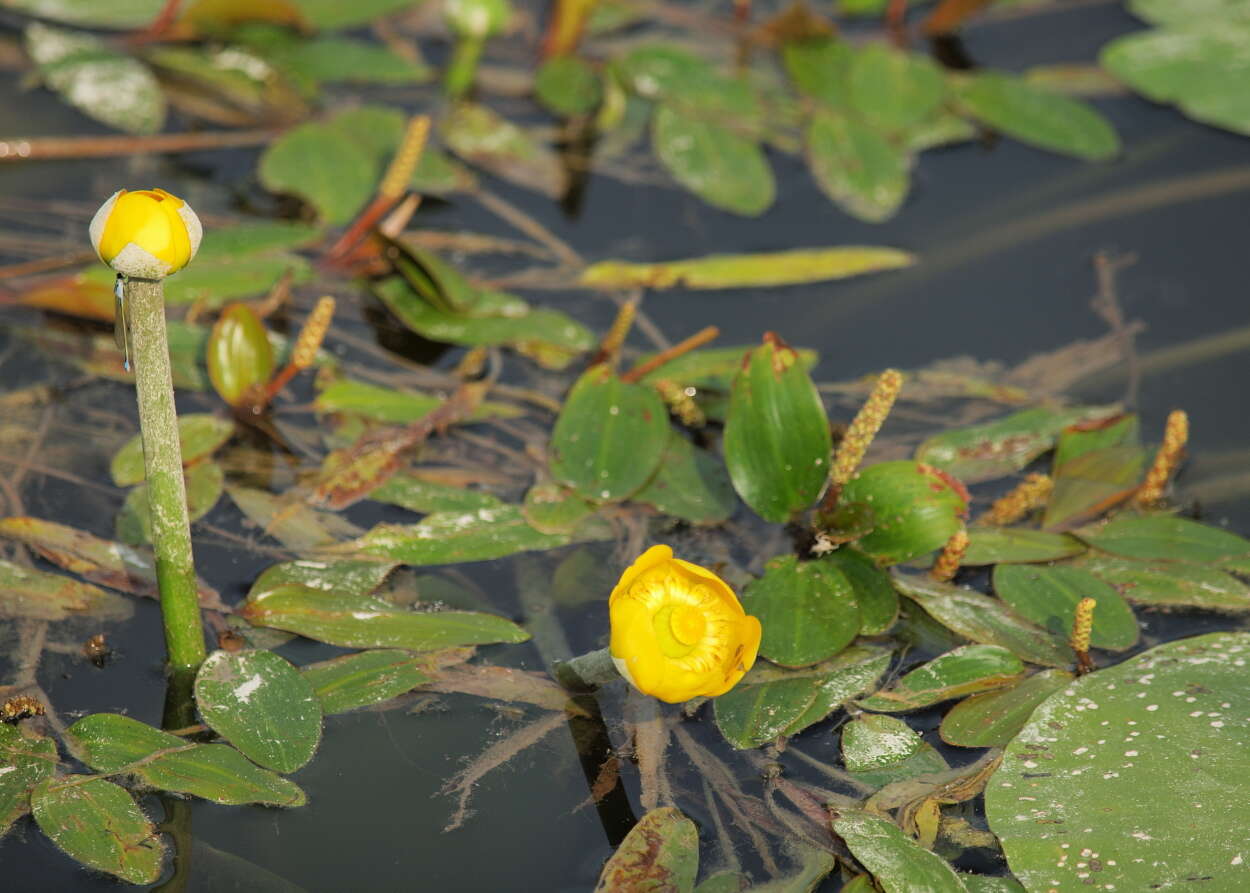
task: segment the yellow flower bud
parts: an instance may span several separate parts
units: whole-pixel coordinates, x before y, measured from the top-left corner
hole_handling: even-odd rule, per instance
[[[731,588],[712,572],[695,564],[674,558],[671,547],[659,544],[646,551],[624,572],[609,600],[611,627],[610,653],[619,672],[640,691],[672,704],[699,696],[715,697],[729,691],[755,663],[762,632],[759,620],[746,614]]]
[[[124,276],[142,279],[161,279],[183,268],[196,255],[202,236],[202,227],[196,214],[184,201],[161,189],[135,191],[119,190],[100,207],[90,225],[90,235],[93,246],[102,261]]]

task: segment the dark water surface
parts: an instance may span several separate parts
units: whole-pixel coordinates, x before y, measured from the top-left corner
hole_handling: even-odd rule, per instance
[[[1191,461],[1179,497],[1199,494],[1205,519],[1250,532],[1250,504],[1235,483],[1250,450],[1250,414],[1244,410],[1250,350],[1213,350],[1198,358],[1160,352],[1250,326],[1244,271],[1250,222],[1250,143],[1131,97],[1098,102],[1124,138],[1125,156],[1111,164],[1089,165],[1006,142],[926,152],[918,163],[913,194],[897,219],[881,227],[858,223],[831,206],[795,159],[773,157],[780,190],[775,208],[760,220],[744,220],[711,210],[685,194],[593,178],[579,217],[567,220],[554,205],[503,185],[498,189],[587,257],[653,260],[710,253],[858,243],[894,245],[916,251],[923,260],[914,269],[845,283],[783,289],[653,294],[644,308],[674,341],[710,322],[721,326],[723,344],[754,342],[765,329],[821,352],[819,380],[845,380],[889,366],[915,368],[957,354],[1009,364],[1107,330],[1088,305],[1095,288],[1090,257],[1100,249],[1136,253],[1139,261],[1118,277],[1125,315],[1148,325],[1138,340],[1145,371],[1138,404],[1147,441],[1158,437],[1168,410],[1183,406],[1191,415]],[[589,890],[610,848],[588,794],[570,734],[560,729],[476,786],[471,819],[458,831],[442,833],[454,804],[436,793],[461,764],[519,724],[472,698],[442,698],[443,710],[419,714],[365,712],[329,718],[321,751],[294,779],[309,793],[309,807],[287,811],[186,803],[196,841],[187,891]],[[162,184],[205,212],[230,210],[223,185],[246,196],[256,153],[239,151],[174,158],[0,165],[0,196],[97,202],[121,184]],[[64,718],[107,709],[159,724],[163,692],[156,604],[144,601],[129,624],[113,633],[120,657],[102,672],[76,658],[48,655],[41,679]],[[1106,40],[1139,26],[1118,5],[1081,5],[1066,11],[980,26],[967,32],[967,49],[980,64],[1011,69],[1044,62],[1090,60]],[[17,891],[116,889],[116,883],[79,869],[26,821],[0,843],[0,888]],[[65,481],[27,479],[26,511],[110,535],[120,495],[82,492]],[[23,94],[13,73],[0,75],[0,130],[27,135],[103,132],[37,92]],[[270,559],[210,545],[197,550],[203,574],[229,600],[237,599]],[[470,201],[422,209],[417,225],[507,233]],[[500,611],[519,617],[516,587],[508,562],[468,568]],[[568,614],[573,649],[598,647],[606,630],[606,603]],[[1169,638],[1238,621],[1144,617],[1149,634]],[[44,376],[67,382],[78,373],[32,360],[28,371],[10,359],[4,366],[7,389]],[[549,299],[599,328],[611,318],[612,305],[583,295]],[[1126,377],[1115,372],[1082,387],[1080,398],[1108,402],[1123,398]],[[123,385],[95,385],[92,394],[125,419],[134,416],[133,393]],[[489,661],[542,668],[536,651],[516,647],[482,649]],[[308,643],[281,649],[297,663],[318,659],[331,651]],[[224,528],[240,522],[225,499],[206,520]],[[39,314],[6,307],[0,324],[32,324]],[[837,739],[818,727],[812,749],[832,754]],[[63,230],[72,243],[87,245],[85,220]],[[108,448],[96,467],[74,471],[106,482]],[[181,409],[212,409],[209,398],[187,397]],[[21,221],[5,210],[0,232],[20,230]],[[144,803],[157,818],[162,808],[153,797]],[[134,429],[110,432],[119,443]]]

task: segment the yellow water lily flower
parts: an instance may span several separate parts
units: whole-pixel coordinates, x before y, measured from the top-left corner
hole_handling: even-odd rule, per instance
[[[186,202],[161,188],[133,191],[119,190],[100,207],[90,224],[90,235],[93,246],[103,262],[125,276],[143,279],[161,279],[183,268],[196,255],[202,236],[202,227],[197,215]]]
[[[760,620],[746,614],[730,586],[709,570],[674,557],[669,545],[656,545],[645,552],[624,573],[611,594],[609,604],[611,627],[610,653],[618,671],[640,691],[673,704],[699,696],[715,697],[729,691],[754,664],[761,639]]]

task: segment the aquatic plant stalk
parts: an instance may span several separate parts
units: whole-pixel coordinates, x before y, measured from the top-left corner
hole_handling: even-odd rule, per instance
[[[553,674],[557,682],[572,692],[585,692],[607,683],[621,678],[608,648],[602,648],[556,664],[553,669]]]
[[[485,38],[467,36],[461,38],[456,45],[451,62],[445,74],[444,81],[445,91],[450,98],[457,99],[463,97],[470,89],[475,79],[477,68],[485,46]]]
[[[969,545],[969,536],[966,529],[961,527],[947,542],[935,561],[929,572],[930,578],[942,582],[950,582],[955,576],[959,569]]]
[[[130,311],[135,375],[156,568],[169,661],[176,668],[196,668],[206,656],[197,590],[167,336],[162,281],[129,278],[124,281],[125,299]]]
[[[980,523],[986,525],[1005,526],[1014,523],[1022,518],[1029,512],[1045,504],[1053,490],[1054,482],[1047,474],[1031,473],[1019,484],[1008,493],[994,502],[989,510],[979,519]]]
[[[1095,608],[1097,603],[1095,599],[1086,596],[1080,600],[1076,606],[1073,625],[1070,636],[1069,643],[1077,658],[1077,672],[1079,676],[1094,670],[1094,666],[1089,653]]]

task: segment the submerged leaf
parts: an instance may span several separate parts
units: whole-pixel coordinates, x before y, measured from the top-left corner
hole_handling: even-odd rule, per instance
[[[625,893],[629,891],[660,890],[676,893],[692,893],[698,870],[698,834],[695,824],[675,808],[666,807],[650,811],[640,819],[604,867],[595,889],[596,893]]]
[[[311,684],[325,715],[336,714],[391,699],[431,680],[425,671],[428,662],[416,657],[407,650],[370,650],[308,665],[301,669],[301,674]]]
[[[676,287],[695,289],[756,288],[836,280],[878,271],[904,268],[915,263],[915,256],[899,249],[867,246],[840,246],[749,254],[719,255],[656,263],[635,263],[620,261],[602,261],[585,268],[580,282],[588,287],[613,289],[639,286],[658,289]]]
[[[104,591],[93,585],[55,574],[28,568],[0,558],[0,617],[58,621],[77,616],[119,620],[129,618],[132,612],[130,603],[118,596]]]
[[[133,884],[152,884],[160,877],[165,850],[155,828],[125,789],[101,778],[71,775],[42,781],[31,793],[32,810],[39,828],[61,849],[75,860],[89,867],[115,876]]]
[[[179,436],[183,465],[188,466],[211,455],[228,441],[235,431],[235,425],[232,420],[205,413],[183,414],[178,421]],[[110,470],[114,483],[120,487],[131,486],[144,481],[144,466],[142,434],[138,432],[113,457]]]

